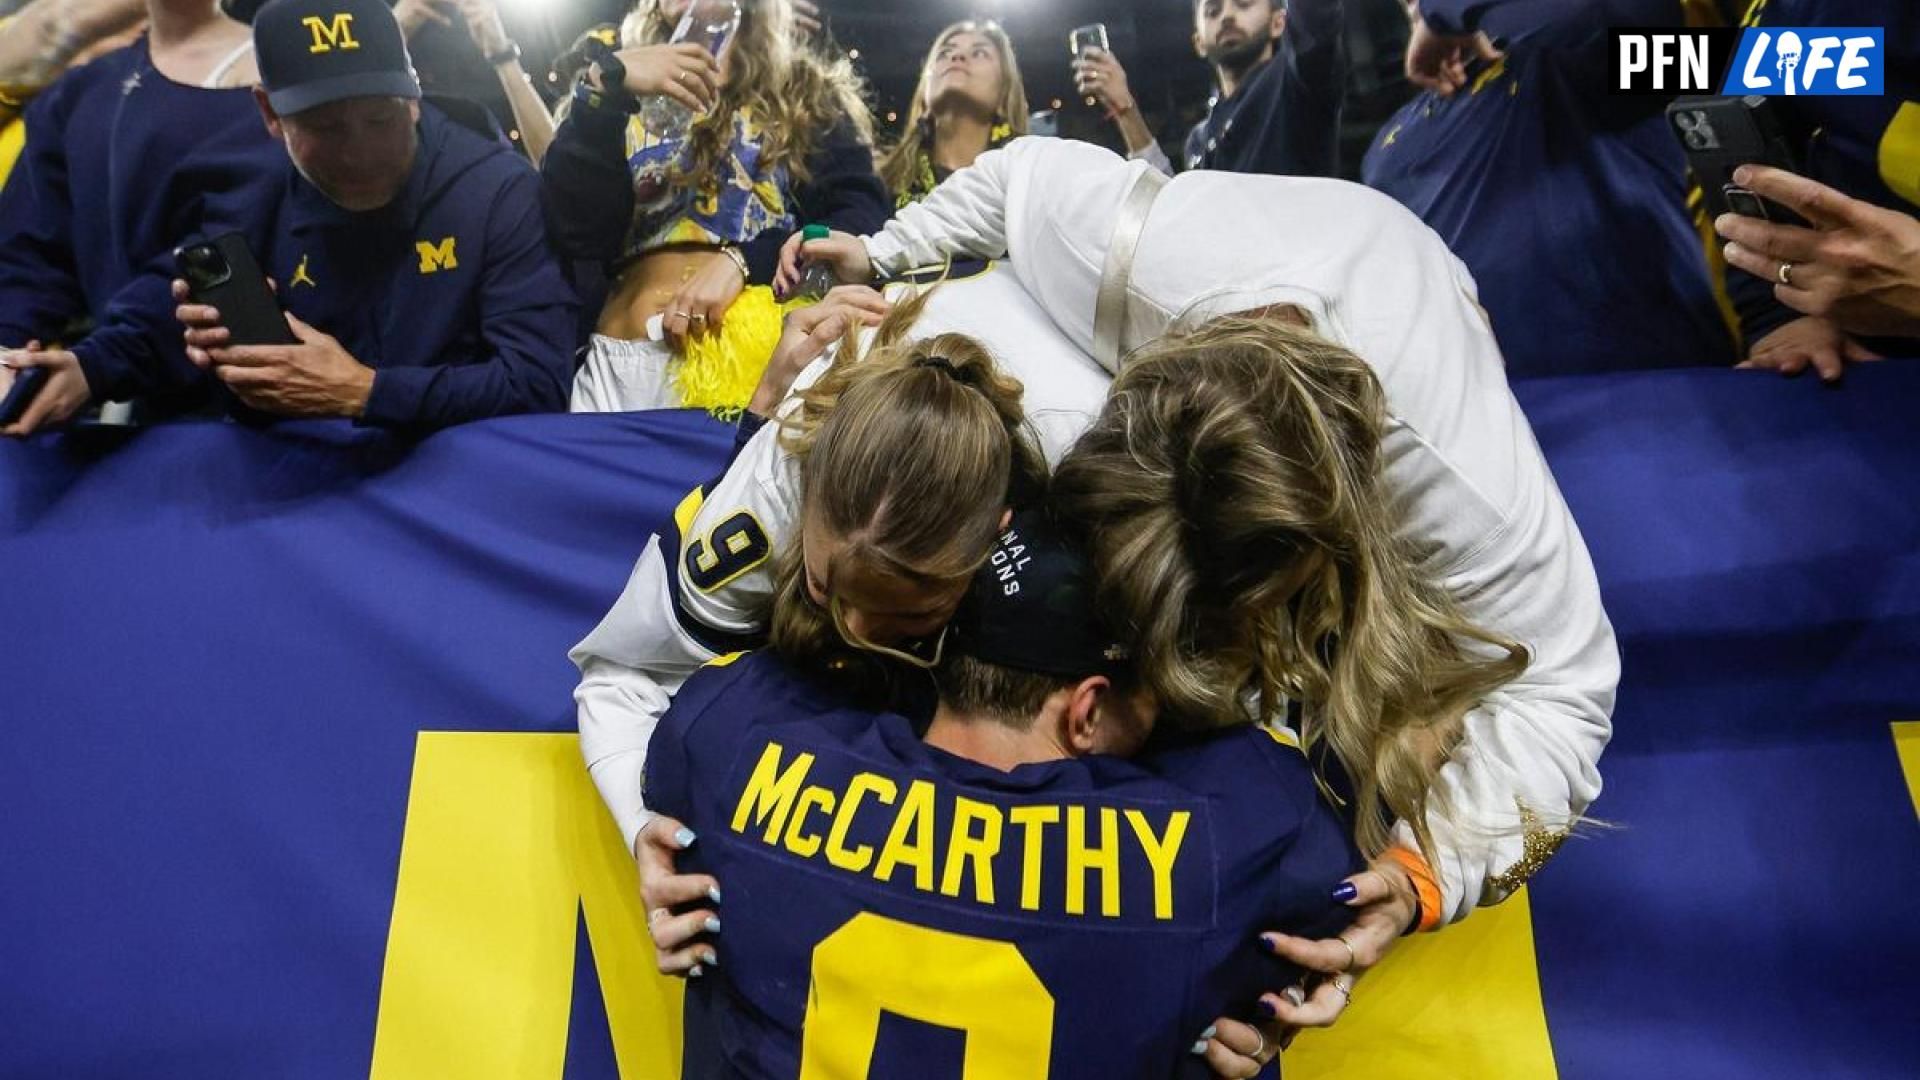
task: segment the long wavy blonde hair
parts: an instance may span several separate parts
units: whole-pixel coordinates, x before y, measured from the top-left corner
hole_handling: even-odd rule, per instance
[[[723,167],[733,133],[734,115],[746,108],[761,129],[762,160],[770,166],[783,167],[799,182],[810,179],[806,161],[834,125],[845,121],[863,143],[873,144],[873,125],[863,82],[843,55],[797,45],[791,0],[739,0],[743,15],[727,55],[728,75],[715,107],[691,127],[689,156],[675,179],[711,186],[727,173]],[[668,42],[678,22],[665,17],[661,0],[639,0],[622,22],[621,41],[628,47]]]
[[[870,338],[863,355],[856,350],[856,331],[850,331],[833,366],[814,384],[795,393],[799,404],[781,417],[783,445],[801,461],[802,520],[819,524],[846,543],[842,557],[910,582],[949,586],[970,576],[989,552],[1003,512],[1012,502],[1032,498],[1045,484],[1046,464],[1024,420],[1022,383],[1001,371],[984,345],[954,332],[908,342],[904,336],[933,292],[929,290],[897,303]],[[850,656],[830,615],[807,595],[798,535],[780,555],[771,632],[775,648],[802,661],[831,657],[844,665]]]
[[[883,182],[897,198],[910,189],[917,178],[923,157],[931,153],[932,132],[928,98],[937,60],[950,39],[961,33],[981,34],[992,43],[1002,67],[1002,89],[996,108],[997,118],[1009,127],[1009,138],[1028,134],[1029,107],[1018,63],[1010,38],[999,24],[991,20],[964,20],[945,27],[934,39],[922,66],[899,140],[879,156],[878,167]]]
[[[1263,720],[1276,720],[1288,699],[1300,704],[1303,742],[1316,762],[1329,750],[1354,783],[1356,839],[1370,858],[1387,848],[1394,819],[1408,821],[1429,861],[1434,855],[1426,811],[1439,769],[1461,737],[1465,712],[1484,695],[1521,674],[1528,660],[1523,648],[1467,621],[1449,595],[1419,574],[1401,538],[1382,476],[1381,441],[1386,415],[1384,392],[1370,367],[1347,350],[1278,317],[1222,317],[1139,350],[1115,381],[1104,411],[1055,472],[1053,504],[1088,539],[1104,612],[1130,634],[1143,677],[1172,715],[1207,726],[1245,720],[1244,695],[1253,690]]]

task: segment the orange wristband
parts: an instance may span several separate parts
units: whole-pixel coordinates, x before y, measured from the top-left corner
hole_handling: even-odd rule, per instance
[[[1442,901],[1441,892],[1430,866],[1417,852],[1402,846],[1392,846],[1382,853],[1382,857],[1395,863],[1405,870],[1413,882],[1420,907],[1419,916],[1414,929],[1421,931],[1433,930],[1442,922]]]

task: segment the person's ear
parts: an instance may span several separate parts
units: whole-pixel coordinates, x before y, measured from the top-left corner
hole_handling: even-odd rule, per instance
[[[1284,8],[1276,7],[1270,18],[1270,40],[1277,42],[1283,35],[1287,20],[1287,14]]]
[[[1004,507],[999,520],[998,532],[1004,533],[1010,525],[1012,517],[1012,511],[1011,507]]]
[[[417,126],[420,121],[421,115],[420,103],[418,99],[408,99],[408,105],[410,116],[410,123]]]
[[[1110,680],[1104,676],[1092,676],[1082,680],[1070,689],[1064,719],[1066,727],[1066,744],[1076,756],[1094,753],[1101,747],[1103,735],[1101,706],[1105,696],[1111,688]]]
[[[280,118],[273,108],[264,87],[257,85],[252,88],[253,96],[267,130],[276,141],[284,139],[283,126]]]
[[[1193,49],[1197,58],[1203,60],[1207,60],[1207,52],[1200,33],[1197,29],[1191,34],[1191,41]]]

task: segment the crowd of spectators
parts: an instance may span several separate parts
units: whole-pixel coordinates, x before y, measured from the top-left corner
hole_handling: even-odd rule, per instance
[[[262,20],[260,0],[32,0],[0,23],[0,234],[0,374],[46,369],[34,401],[3,430],[18,436],[85,416],[334,415],[416,431],[504,412],[744,405],[792,301],[774,290],[778,249],[807,223],[864,236],[985,152],[1029,133],[1029,105],[1012,39],[992,20],[961,21],[934,36],[900,127],[878,130],[861,76],[823,28],[820,8],[797,0],[702,0],[695,15],[720,19],[722,47],[674,38],[688,0],[638,0],[622,23],[590,28],[545,81],[529,76],[492,0],[307,3]],[[1839,378],[1844,363],[1915,350],[1916,19],[1902,4],[1852,4],[1847,19],[1885,26],[1887,93],[1879,98],[1794,97],[1778,102],[1808,175],[1755,181],[1810,221],[1806,228],[1708,214],[1656,99],[1607,93],[1607,28],[1707,21],[1813,25],[1836,15],[1798,0],[1708,4],[1663,0],[1407,0],[1406,76],[1417,93],[1381,127],[1359,168],[1362,180],[1415,210],[1469,267],[1514,377],[1648,367],[1739,364]],[[1169,174],[1177,168],[1337,176],[1351,0],[1194,0],[1191,38],[1217,89],[1191,131],[1150,131],[1118,54],[1092,45],[1073,57],[1074,87],[1106,111],[1128,153]],[[242,233],[292,316],[297,345],[234,344],[206,304],[174,305],[172,249],[191,238]],[[437,93],[433,68],[416,73],[409,44],[492,70],[509,115]],[[656,130],[656,101],[714,121]],[[330,35],[383,42],[382,49],[327,49]],[[320,95],[297,92],[307,77],[328,83]]]

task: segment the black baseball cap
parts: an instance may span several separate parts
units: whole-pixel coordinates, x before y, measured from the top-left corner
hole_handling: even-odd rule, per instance
[[[1026,672],[1069,678],[1116,674],[1128,667],[1130,653],[1102,623],[1096,609],[1091,568],[1082,554],[1065,537],[1042,509],[1018,510],[973,579],[967,595],[950,624],[947,648],[989,664]]]
[[[269,0],[253,17],[253,32],[258,68],[272,108],[280,115],[293,115],[337,101],[361,97],[419,98],[422,94],[399,25],[384,0]]]

